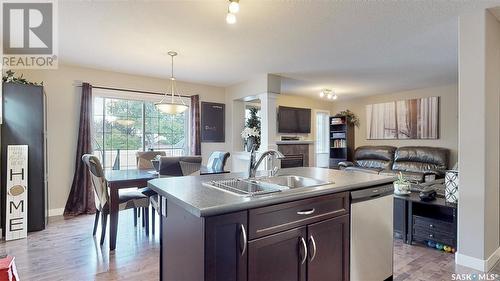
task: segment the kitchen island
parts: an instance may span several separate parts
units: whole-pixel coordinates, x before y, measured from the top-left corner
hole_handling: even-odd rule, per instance
[[[160,195],[161,231],[160,280],[229,280],[247,280],[251,281],[280,280],[349,280],[349,241],[350,191],[390,184],[395,178],[365,173],[349,172],[318,168],[292,168],[279,171],[278,176],[289,175],[305,177],[325,181],[322,185],[310,187],[293,188],[289,190],[255,196],[242,196],[209,186],[205,183],[214,180],[242,178],[244,174],[229,174],[156,179],[149,182],[149,186]]]

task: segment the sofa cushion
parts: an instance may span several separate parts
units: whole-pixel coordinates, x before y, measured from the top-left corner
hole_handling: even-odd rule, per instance
[[[351,167],[347,167],[343,170],[348,171],[355,171],[368,173],[377,174],[382,170],[378,168],[366,168],[354,166],[349,166]]]
[[[394,155],[396,148],[391,146],[361,146],[356,149],[354,157],[356,166],[364,168],[374,168],[379,170],[390,169],[393,163]]]
[[[396,171],[400,171],[422,173],[434,173],[438,174],[442,171],[446,171],[449,157],[449,150],[444,148],[417,146],[409,146],[407,147],[401,147],[396,150],[392,169]]]

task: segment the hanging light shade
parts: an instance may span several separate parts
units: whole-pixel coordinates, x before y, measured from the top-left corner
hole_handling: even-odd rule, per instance
[[[183,100],[181,96],[177,92],[177,98],[176,95],[176,86],[174,74],[174,57],[178,55],[178,53],[173,51],[169,51],[167,55],[171,56],[171,61],[170,94],[166,92],[161,101],[155,104],[156,108],[161,112],[171,115],[176,115],[186,111],[188,107]]]

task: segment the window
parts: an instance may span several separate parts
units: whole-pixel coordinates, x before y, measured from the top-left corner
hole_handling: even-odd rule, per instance
[[[316,115],[316,153],[328,153],[329,147],[329,131],[328,133],[329,125],[329,113],[327,112],[317,112]]]
[[[144,97],[145,100],[138,100],[136,94],[134,99],[128,94],[121,94],[116,91],[101,93],[97,91],[94,98],[94,148],[95,154],[100,156],[104,169],[136,169],[136,151],[161,150],[166,152],[168,156],[179,156],[188,154],[188,133],[189,111],[173,116],[161,113],[157,110],[151,97]]]

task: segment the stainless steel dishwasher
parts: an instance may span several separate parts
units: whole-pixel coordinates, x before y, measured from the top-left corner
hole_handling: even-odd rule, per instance
[[[351,207],[350,242],[350,281],[375,281],[392,280],[393,272],[393,185],[391,184],[351,192]]]

